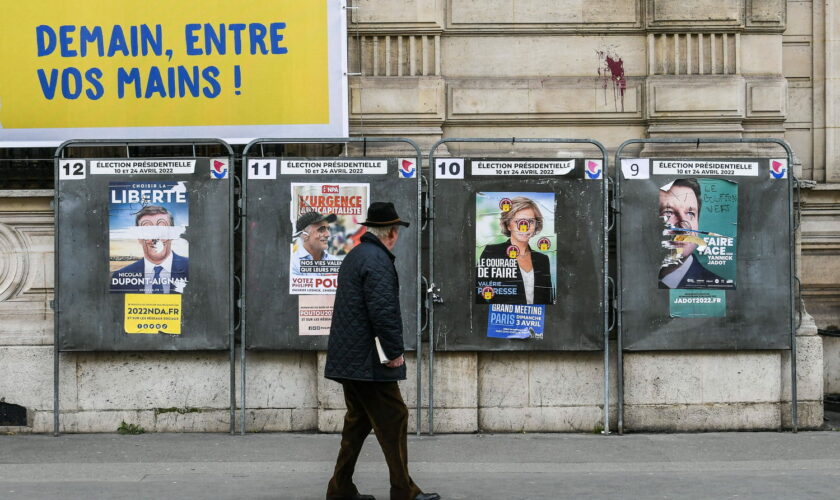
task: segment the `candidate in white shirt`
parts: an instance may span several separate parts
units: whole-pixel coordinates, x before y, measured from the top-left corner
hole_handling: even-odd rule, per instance
[[[296,276],[317,276],[325,274],[335,274],[335,272],[301,272],[301,261],[335,261],[340,260],[327,252],[331,235],[329,224],[334,222],[338,217],[334,214],[323,215],[315,211],[302,214],[296,221],[294,238],[297,239],[291,259],[291,275]],[[331,267],[323,265],[319,268]]]

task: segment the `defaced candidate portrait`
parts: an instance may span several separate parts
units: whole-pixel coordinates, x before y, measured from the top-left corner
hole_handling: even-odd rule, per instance
[[[161,237],[136,240],[142,249],[142,258],[114,272],[111,278],[111,292],[118,292],[156,294],[181,293],[188,279],[188,258],[177,254],[172,249],[172,239]],[[137,212],[135,218],[135,225],[141,228],[161,228],[175,225],[174,215],[163,206],[147,205]],[[146,231],[152,235],[155,230]]]
[[[503,197],[499,202],[499,213],[497,224],[498,232],[507,239],[500,243],[486,245],[481,253],[478,264],[477,294],[479,303],[516,304],[553,304],[555,296],[552,280],[552,271],[549,256],[543,252],[551,246],[550,239],[541,236],[545,222],[543,212],[538,203],[526,196]]]
[[[659,191],[659,216],[665,227],[663,234],[665,238],[663,245],[668,251],[659,272],[659,288],[671,289],[688,288],[712,288],[725,282],[722,278],[702,265],[697,252],[698,246],[706,244],[700,236],[706,232],[701,231],[700,218],[702,206],[702,200],[700,184],[696,178],[676,179],[670,186],[664,186]]]

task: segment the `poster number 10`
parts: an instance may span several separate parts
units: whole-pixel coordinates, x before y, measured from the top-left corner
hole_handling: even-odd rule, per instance
[[[276,160],[258,159],[249,160],[248,165],[248,179],[276,179],[276,170],[277,164]]]
[[[435,165],[435,177],[438,179],[464,179],[464,159],[441,158],[436,160]]]
[[[85,179],[86,175],[86,165],[84,160],[61,160],[59,166],[59,180],[78,180]]]

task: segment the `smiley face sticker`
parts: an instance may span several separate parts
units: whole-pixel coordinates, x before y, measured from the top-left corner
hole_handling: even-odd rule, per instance
[[[495,294],[493,288],[489,286],[487,286],[482,289],[482,297],[486,300],[488,301],[492,299]]]
[[[518,247],[514,245],[510,245],[506,250],[506,253],[509,258],[514,259],[518,257],[519,255],[519,251]]]
[[[502,198],[499,202],[499,207],[502,212],[509,212],[512,206],[512,201],[508,198]]]
[[[541,238],[538,242],[538,248],[542,251],[547,251],[551,247],[551,243],[549,239],[547,238]]]
[[[516,221],[516,226],[518,231],[522,233],[527,233],[530,229],[530,222],[526,219],[520,219]]]

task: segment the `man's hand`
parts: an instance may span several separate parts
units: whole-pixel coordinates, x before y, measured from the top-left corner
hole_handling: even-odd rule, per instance
[[[396,368],[402,366],[404,363],[404,357],[405,356],[401,355],[397,358],[396,358],[385,364],[386,367],[391,368]]]

